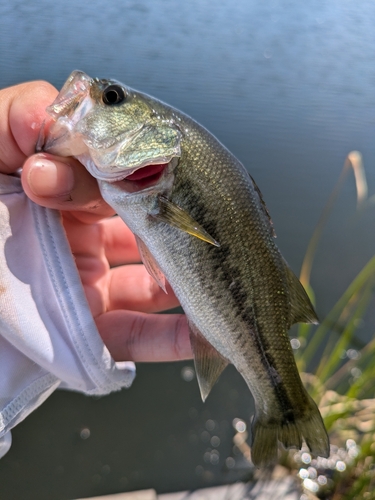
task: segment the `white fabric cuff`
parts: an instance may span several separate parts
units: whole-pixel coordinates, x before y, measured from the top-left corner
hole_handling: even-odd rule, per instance
[[[60,212],[38,206],[28,199],[24,193],[19,178],[0,174],[0,446],[3,450],[10,445],[9,435],[1,441],[3,436],[37,407],[58,387],[77,391],[87,394],[103,395],[130,386],[135,376],[135,368],[132,362],[115,363],[101,339],[90,311],[78,273],[61,221]]]

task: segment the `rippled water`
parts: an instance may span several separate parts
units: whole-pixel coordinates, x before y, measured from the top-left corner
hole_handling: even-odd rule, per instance
[[[297,273],[316,220],[339,174],[347,153],[354,149],[362,151],[372,194],[375,190],[375,4],[369,0],[358,3],[347,0],[300,2],[293,0],[287,2],[248,0],[209,2],[205,0],[128,1],[83,3],[67,0],[63,3],[36,0],[32,1],[0,2],[0,87],[31,79],[46,79],[59,88],[73,68],[81,69],[93,76],[113,77],[175,105],[205,125],[245,163],[263,192],[275,224],[279,245],[288,261]],[[225,461],[232,452],[233,418],[247,419],[252,410],[250,396],[239,376],[231,368],[224,374],[205,405],[200,402],[196,380],[188,380],[192,371],[183,364],[139,366],[134,388],[98,401],[69,393],[57,393],[14,432],[14,445],[9,455],[0,462],[0,491],[8,498],[24,498],[25,491],[33,491],[35,498],[68,498],[149,487],[165,491],[201,486],[241,477],[241,472],[225,469]],[[353,183],[347,182],[325,235],[313,272],[313,283],[318,299],[318,311],[323,317],[352,278],[373,253],[375,246],[374,211],[354,220],[355,194]],[[209,421],[216,423],[212,431],[206,428]],[[365,323],[362,335],[372,330]]]

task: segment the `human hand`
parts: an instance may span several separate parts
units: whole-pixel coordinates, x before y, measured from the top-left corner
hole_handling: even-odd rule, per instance
[[[151,314],[178,306],[178,302],[169,285],[167,296],[158,286],[142,264],[137,264],[140,260],[134,236],[119,217],[112,217],[114,213],[102,198],[96,181],[78,161],[72,158],[63,158],[44,153],[34,154],[40,127],[44,120],[50,119],[44,111],[57,95],[56,89],[46,82],[31,82],[0,90],[0,172],[11,174],[23,166],[21,177],[23,187],[28,197],[39,205],[61,211],[66,233],[91,310],[101,336],[115,360],[154,361],[167,361],[191,358],[191,351],[185,315],[171,314],[167,315]]]

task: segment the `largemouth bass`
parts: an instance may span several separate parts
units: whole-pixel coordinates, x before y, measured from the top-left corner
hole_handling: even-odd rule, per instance
[[[170,283],[187,316],[199,387],[204,401],[219,376],[228,363],[233,363],[245,380],[254,398],[256,410],[252,423],[252,462],[259,467],[277,461],[279,441],[286,448],[300,449],[304,440],[313,454],[327,457],[329,453],[328,437],[318,408],[303,386],[295,362],[287,330],[296,322],[317,323],[317,317],[304,289],[283,258],[275,243],[272,224],[260,191],[243,165],[208,131],[185,114],[149,96],[134,90],[114,80],[92,78],[80,71],[73,71],[55,101],[46,110],[55,119],[43,141],[43,149],[53,154],[76,157],[98,181],[103,198],[114,208],[136,237],[142,259],[147,269],[165,291],[165,279]]]

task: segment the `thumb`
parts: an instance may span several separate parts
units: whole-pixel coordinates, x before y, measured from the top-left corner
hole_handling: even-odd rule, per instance
[[[24,190],[29,198],[36,203],[43,206],[64,211],[77,212],[89,213],[87,222],[93,222],[97,219],[113,215],[115,211],[102,199],[96,179],[91,176],[84,166],[72,157],[64,158],[55,156],[45,153],[41,153],[32,156],[25,161],[21,178]],[[83,220],[84,216],[81,214],[78,218]]]

